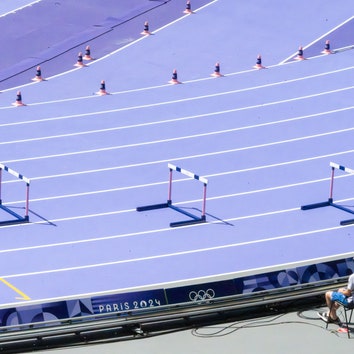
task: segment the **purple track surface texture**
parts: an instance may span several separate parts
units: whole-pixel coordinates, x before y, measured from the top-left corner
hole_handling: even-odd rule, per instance
[[[112,292],[233,277],[353,255],[353,226],[341,226],[339,221],[350,218],[350,214],[332,207],[303,211],[301,205],[327,201],[329,194],[330,160],[354,169],[353,80],[353,50],[342,50],[330,55],[321,55],[325,40],[330,38],[332,50],[352,46],[351,0],[336,1],[286,2],[220,0],[209,2],[192,2],[194,14],[184,16],[185,1],[171,1],[145,13],[146,8],[159,6],[158,1],[131,1],[133,7],[122,10],[123,16],[144,13],[122,26],[118,44],[111,36],[94,40],[111,18],[120,19],[109,8],[118,1],[108,1],[106,10],[100,1],[90,0],[83,9],[73,11],[73,15],[91,18],[87,26],[76,17],[62,28],[55,28],[56,38],[50,29],[52,18],[46,15],[52,6],[64,16],[66,6],[75,7],[76,1],[44,1],[4,17],[0,21],[22,21],[21,33],[10,32],[12,46],[6,52],[17,50],[23,73],[3,82],[0,104],[0,162],[31,179],[29,223],[0,227],[1,246],[0,303],[4,306],[17,302],[64,298],[87,294]],[[170,222],[185,220],[186,216],[170,208],[137,213],[135,207],[166,202],[168,194],[168,162],[208,179],[206,211],[207,223],[171,228]],[[202,206],[202,183],[175,172],[172,189],[173,204],[199,216]],[[3,172],[2,203],[20,214],[24,212],[25,183]],[[350,208],[354,202],[352,175],[336,170],[334,185],[334,201]],[[91,46],[95,59],[81,68],[74,67],[78,51],[84,52],[86,44]],[[25,29],[43,37],[48,51],[43,51],[22,34]],[[33,84],[34,70],[26,72],[27,64],[36,65],[42,60],[42,75],[48,80]],[[301,44],[308,59],[300,62],[292,59]],[[140,36],[145,20],[150,22],[151,36]],[[222,78],[211,77],[216,62],[220,63]],[[13,107],[19,89],[26,106]],[[105,80],[108,96],[98,96],[101,80]],[[175,68],[181,85],[168,84]],[[253,69],[260,53],[265,70]],[[4,64],[9,73],[17,70],[11,61]],[[19,52],[26,48],[27,57]]]

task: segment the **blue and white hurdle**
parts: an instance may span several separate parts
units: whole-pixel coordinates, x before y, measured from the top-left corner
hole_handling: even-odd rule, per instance
[[[330,186],[330,191],[328,200],[324,202],[320,202],[318,203],[301,206],[301,210],[307,210],[312,209],[329,206],[333,206],[334,207],[342,210],[349,213],[354,214],[354,210],[348,208],[335,203],[334,204],[333,200],[334,180],[335,170],[340,170],[350,174],[354,174],[354,169],[351,169],[333,162],[330,162],[331,171]],[[349,219],[351,220],[344,220],[340,222],[340,225],[347,225],[352,224],[354,223],[354,219]]]
[[[143,206],[137,208],[136,210],[140,212],[169,207],[191,218],[190,220],[175,222],[170,223],[170,227],[174,227],[193,224],[205,222],[206,220],[206,199],[208,180],[205,178],[194,173],[174,165],[168,162],[169,174],[169,178],[168,195],[167,202],[165,203]],[[200,217],[188,212],[187,211],[172,204],[172,193],[173,175],[173,171],[181,173],[193,179],[200,181],[203,185],[203,199],[201,216]]]
[[[1,221],[0,219],[0,226],[6,225],[14,223],[19,223],[28,222],[29,220],[29,197],[30,179],[15,171],[8,167],[3,164],[0,163],[0,208],[8,213],[14,217],[15,217],[15,220],[9,220]],[[26,197],[25,214],[24,218],[9,208],[3,205],[2,198],[2,171],[6,171],[7,172],[13,176],[25,182],[26,184]]]

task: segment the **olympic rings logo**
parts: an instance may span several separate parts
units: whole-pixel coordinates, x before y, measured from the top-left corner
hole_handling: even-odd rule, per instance
[[[212,289],[206,289],[208,290],[191,291],[189,294],[189,299],[194,302],[208,300],[213,299],[215,296],[215,291]]]

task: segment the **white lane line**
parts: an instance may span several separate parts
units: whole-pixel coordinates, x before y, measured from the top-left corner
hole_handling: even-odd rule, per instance
[[[106,212],[102,213],[89,214],[77,216],[73,216],[62,218],[55,219],[51,220],[45,220],[18,225],[18,224],[3,226],[3,228],[21,227],[26,226],[31,226],[41,224],[46,224],[50,223],[55,224],[59,222],[69,222],[78,220],[116,215],[127,213],[136,213],[136,208],[130,209]],[[245,192],[241,192],[222,196],[208,197],[208,201],[217,200],[225,198],[231,198],[254,193],[267,192],[272,190],[296,187],[302,185],[307,185],[321,182],[325,182],[330,180],[330,178],[324,178],[322,179],[315,180],[284,186],[280,186],[264,189]],[[224,219],[223,222],[229,222],[241,220],[268,215],[279,214],[277,213],[286,212],[286,209],[278,211],[274,212],[274,211],[252,215],[235,217],[234,218]],[[185,201],[174,203],[176,205],[185,205],[191,203],[201,202],[201,198],[197,200],[193,200]],[[125,234],[129,236],[155,232],[154,230],[150,231],[143,231],[139,233]],[[348,198],[346,199],[338,200],[337,203],[341,203],[351,201],[354,199],[352,198]],[[336,179],[342,178],[346,178],[351,175],[347,175],[335,176]],[[217,223],[221,221],[209,221],[208,224]],[[288,209],[290,211],[299,210],[299,207],[296,208]],[[119,236],[125,237],[124,234]],[[162,184],[167,182],[161,182]],[[166,229],[170,231],[170,228]]]
[[[23,139],[7,141],[0,141],[0,145],[14,144],[31,142],[63,138],[79,136],[83,135],[103,133],[122,130],[128,129],[132,129],[157,125],[174,123],[184,121],[228,114],[233,113],[241,108],[235,108],[233,109],[225,110],[189,116],[185,116],[172,119],[153,121],[154,122],[141,123],[129,125],[112,127],[103,129],[98,129],[87,131],[82,131],[73,133],[61,134],[49,136],[45,136],[34,138]],[[234,128],[233,131],[250,129],[296,121],[341,112],[353,109],[354,106],[347,107],[300,116],[298,116],[281,120],[273,121],[240,127]]]
[[[312,230],[296,233],[283,235],[269,238],[250,241],[217,246],[170,253],[151,256],[128,259],[115,261],[84,265],[72,267],[61,268],[14,274],[1,275],[0,278],[8,279],[15,278],[59,273],[64,272],[84,270],[88,269],[111,266],[122,264],[141,262],[173,257],[177,257],[200,253],[212,252],[220,250],[240,247],[269,242],[277,241],[286,239],[302,237],[315,234],[324,233],[350,227],[350,225],[344,226],[338,226]],[[205,223],[200,225],[206,225]]]
[[[330,34],[344,25],[350,21],[354,18],[354,15],[332,29],[316,39],[310,43],[303,47],[304,50],[310,47],[316,43],[320,40],[326,37]],[[297,52],[295,52],[287,58],[280,62],[279,65],[285,64],[285,63],[296,56]],[[317,56],[320,57],[321,55]]]
[[[135,185],[127,187],[120,187],[102,190],[93,191],[78,193],[56,196],[39,198],[35,198],[30,200],[31,203],[38,202],[55,200],[69,198],[73,198],[94,195],[105,193],[110,193],[129,190],[131,189],[146,188],[161,185],[168,184],[168,181],[161,181],[159,182],[149,183],[141,185]],[[251,190],[244,192],[240,192],[232,194],[213,197],[208,197],[207,199],[208,201],[233,197],[243,196],[244,195],[260,193],[289,188],[326,181],[327,181],[331,178],[322,178],[324,179],[310,180],[312,181],[300,182],[291,184],[283,185],[256,190]],[[184,201],[176,204],[187,204],[202,201],[199,199],[195,200]],[[10,202],[6,205],[12,205],[26,202],[23,200],[22,201]],[[177,180],[174,182],[183,182],[191,180],[186,178],[184,179]],[[349,175],[343,175],[341,176],[336,176],[335,179],[349,177]],[[221,177],[219,173],[217,177]],[[230,174],[231,172],[225,174]],[[215,175],[212,177],[216,177]]]
[[[42,121],[62,119],[66,119],[74,117],[79,117],[87,115],[99,114],[123,111],[142,108],[146,108],[169,104],[179,103],[189,101],[202,99],[238,93],[244,92],[292,83],[305,80],[331,75],[354,69],[354,66],[348,67],[306,76],[303,77],[280,81],[252,87],[214,93],[206,95],[190,97],[178,100],[168,101],[158,103],[127,107],[104,111],[92,112],[67,116],[50,118],[46,119],[23,122],[16,122],[12,125],[21,124],[27,124],[35,122]],[[101,98],[97,95],[90,95],[81,97],[48,101],[29,104],[27,106],[35,106],[47,104],[60,103],[77,100],[95,98]],[[128,91],[122,91],[114,93],[114,91],[111,95],[123,94],[125,93],[134,92],[134,90],[130,90]],[[8,106],[0,107],[0,110],[17,108],[13,106]],[[168,84],[169,85],[155,86],[151,88],[169,87],[172,85]],[[200,81],[199,79],[192,82]],[[185,82],[186,85],[189,82]]]
[[[33,5],[40,2],[41,1],[43,0],[35,0],[37,1],[32,1],[32,2],[22,6],[9,11],[6,13],[1,14],[0,17],[4,17],[10,14],[13,14],[25,8]]]
[[[159,233],[166,232],[171,232],[175,229],[167,228],[155,229],[121,234],[117,234],[108,236],[84,239],[80,240],[74,240],[70,241],[47,244],[43,244],[31,246],[15,248],[11,249],[0,250],[0,254],[3,253],[7,253],[39,249],[65,246],[85,243],[106,241],[108,240],[146,235]],[[228,223],[244,220],[277,215],[299,211],[301,207],[296,207],[294,208],[275,210],[261,213],[246,215],[221,220],[212,220],[205,224],[200,224],[188,225],[180,228],[191,228],[205,226],[209,224]],[[346,199],[338,200],[337,203],[341,203],[353,201],[353,198],[348,198]],[[124,211],[127,212],[136,212],[136,209]],[[25,225],[31,225],[30,223]]]
[[[59,157],[63,157],[87,154],[111,151],[121,149],[140,147],[157,144],[161,144],[169,142],[186,140],[222,134],[233,131],[229,129],[230,130],[225,130],[200,134],[198,134],[183,136],[173,138],[150,141],[123,145],[113,146],[103,148],[86,150],[79,151],[75,151],[67,153],[47,155],[37,156],[11,160],[3,161],[3,163],[10,163],[28,161],[40,160],[47,159],[51,159]],[[289,139],[254,145],[240,147],[232,150],[233,151],[243,151],[284,144],[305,140],[317,138],[332,135],[346,133],[354,130],[354,126],[350,128],[330,131],[328,132],[304,136],[296,138]]]
[[[93,61],[85,64],[88,66],[94,65],[99,62],[128,48],[138,43],[143,40],[147,40],[145,36],[143,36],[110,53],[99,58],[97,58]],[[171,22],[152,32],[152,33],[156,33],[184,19],[190,15],[184,15]],[[47,81],[69,74],[77,70],[79,70],[82,68],[74,68],[67,71],[46,78]],[[20,89],[29,86],[35,85],[35,82],[31,82],[26,84],[21,85],[2,90],[2,92],[6,92]],[[207,7],[217,2],[219,0],[214,0],[207,4],[206,4],[195,10],[192,12],[198,12]],[[86,96],[79,98],[68,99],[68,101],[72,100],[92,98],[94,96]],[[169,85],[163,85],[157,86],[154,88],[161,87]],[[43,0],[39,0],[32,2],[35,3]],[[10,108],[12,107],[7,107]]]
[[[116,170],[123,169],[138,167],[150,166],[150,165],[166,163],[166,164],[171,161],[176,161],[206,157],[225,154],[232,153],[235,151],[233,150],[225,150],[223,151],[214,151],[216,152],[202,154],[176,157],[168,158],[170,159],[157,160],[127,165],[122,165],[99,169],[95,169],[76,172],[72,172],[53,175],[41,176],[31,178],[31,181],[74,176],[84,174],[108,172]],[[296,163],[300,163],[310,161],[347,154],[354,153],[354,150],[347,150],[334,153],[322,155],[296,160],[289,161],[267,165],[260,166],[244,169],[224,172],[222,173],[205,175],[205,177],[212,177],[236,173],[247,172],[255,170],[277,167]],[[17,183],[22,182],[16,179],[14,180],[3,181],[2,183]]]
[[[330,177],[284,185],[280,185],[256,190],[252,190],[224,195],[210,196],[207,198],[208,202],[216,200],[238,197],[248,195],[273,191],[291,188],[324,182],[329,181]],[[107,216],[133,212],[137,209],[128,209],[124,210],[114,211],[92,214],[49,220],[34,222],[30,224],[26,224],[24,225],[54,223],[65,221],[70,221],[89,218]],[[68,198],[106,193],[119,191],[121,188],[89,192],[75,194],[41,198],[31,200],[31,203],[52,200]],[[196,199],[194,200],[187,200],[174,203],[174,205],[183,205],[201,202],[203,199]],[[141,186],[139,187],[146,187],[154,185],[160,185],[167,184],[166,180],[161,182],[158,182]],[[347,178],[351,176],[347,174],[345,175],[336,176],[335,179]],[[17,201],[15,202],[7,203],[7,205],[21,204],[25,201]],[[138,188],[138,186],[130,187],[131,188]],[[178,180],[182,182],[186,180]],[[13,225],[9,226],[13,228]],[[5,229],[7,226],[3,226]]]

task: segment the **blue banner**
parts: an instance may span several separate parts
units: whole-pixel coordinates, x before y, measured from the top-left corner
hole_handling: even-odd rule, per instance
[[[119,312],[132,310],[145,309],[149,309],[167,304],[165,296],[163,289],[155,289],[157,290],[152,290],[118,294],[105,296],[94,297],[91,299],[92,303],[93,312],[97,314],[115,312]]]
[[[171,288],[165,290],[167,299],[169,304],[183,303],[188,302],[194,302],[196,303],[206,301],[210,301],[215,298],[227,296],[234,295],[236,290],[235,285],[233,280],[224,280],[226,281],[221,281],[197,285],[193,285],[181,287]]]

